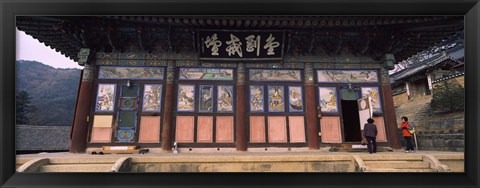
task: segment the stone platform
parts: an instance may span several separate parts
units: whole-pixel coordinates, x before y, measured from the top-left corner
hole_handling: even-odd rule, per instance
[[[266,152],[240,152],[236,151],[214,152],[181,152],[177,153],[163,152],[156,152],[144,154],[116,154],[102,155],[59,153],[48,153],[17,155],[17,172],[464,172],[464,152],[418,151],[414,153],[404,153],[402,149],[371,154],[367,152],[330,152],[326,149],[312,151],[295,151],[281,152],[273,150]]]

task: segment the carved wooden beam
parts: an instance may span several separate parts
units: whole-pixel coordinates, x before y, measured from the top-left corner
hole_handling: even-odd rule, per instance
[[[195,27],[199,26],[198,21],[197,23],[197,19],[191,19],[191,22]]]
[[[112,28],[108,26],[105,26],[100,28],[100,31],[103,36],[102,37],[105,41],[106,42],[100,41],[99,44],[103,46],[108,45],[112,52],[115,52],[115,47],[111,38],[111,33],[113,29],[114,28]],[[108,49],[103,48],[106,50]]]
[[[244,23],[245,28],[246,27],[249,27],[251,22],[250,20],[246,20]]]
[[[258,23],[258,20],[253,20],[251,25],[252,27],[256,27]]]
[[[241,21],[240,19],[236,21],[236,25],[237,27],[241,27],[242,25],[242,19]]]
[[[146,51],[145,50],[142,39],[143,30],[140,26],[138,27],[137,28],[137,40],[140,47],[142,51]]]
[[[310,54],[311,54],[314,47],[315,37],[315,29],[313,26],[312,30],[312,34],[311,37],[310,46],[308,52]]]

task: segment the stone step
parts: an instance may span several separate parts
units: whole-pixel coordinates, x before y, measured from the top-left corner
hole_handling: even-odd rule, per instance
[[[19,165],[17,164],[21,165],[33,159],[34,158],[16,158],[16,164]]]
[[[416,111],[418,107],[411,107],[405,108],[406,107],[397,109],[397,111],[406,113],[407,112],[415,112]]]
[[[428,106],[422,105],[414,105],[410,106],[402,106],[396,109],[401,110],[420,110],[427,107]]]
[[[113,164],[56,164],[54,165],[45,165],[40,167],[39,172],[107,172],[112,168]]]
[[[21,166],[29,161],[35,159],[33,158],[16,158],[16,163],[15,161],[16,165],[16,169],[17,169]]]
[[[411,105],[398,107],[397,110],[402,110],[406,111],[411,110],[419,110],[428,108],[430,106],[428,106],[424,104],[418,104],[414,105]]]
[[[437,170],[433,169],[403,169],[387,168],[378,168],[374,169],[369,169],[365,172],[437,172]]]
[[[362,160],[367,161],[423,161],[423,159],[422,155],[407,154],[405,155],[361,155]]]
[[[462,160],[463,162],[464,158],[464,155],[458,154],[433,154],[433,156],[439,160]]]
[[[419,111],[421,113],[426,113],[431,110],[426,108]]]
[[[67,158],[50,158],[49,164],[50,163],[51,164],[106,164],[110,163],[113,164],[121,157],[102,156],[98,156],[100,157],[90,158],[85,157]]]
[[[368,148],[343,148],[339,147],[338,149],[337,147],[335,151],[340,152],[355,152],[364,153],[368,153]],[[390,152],[392,149],[389,147],[377,147],[377,152]]]
[[[406,114],[411,115],[416,113],[418,111],[407,110],[405,111],[397,111],[400,112],[403,114]]]
[[[385,168],[404,169],[428,169],[430,168],[430,164],[428,162],[418,161],[410,162],[412,161],[364,161],[365,165],[370,169],[370,168],[374,169],[379,168]]]
[[[400,108],[405,107],[418,106],[422,106],[430,104],[430,102],[428,101],[411,101],[408,103],[404,104],[400,106]]]
[[[397,108],[397,110],[406,111],[412,111],[421,110],[419,109],[426,107],[423,105],[417,105],[413,106],[405,106]]]
[[[410,116],[408,117],[412,117],[419,113],[419,111],[414,110],[416,111],[412,111],[408,110],[410,111],[405,111],[401,112],[403,111],[397,111],[402,113],[400,114],[405,114]]]
[[[408,115],[408,117],[412,117],[419,116],[417,115],[424,113],[420,111],[406,111],[404,112],[398,111],[397,110],[398,114],[402,114],[402,116]],[[426,111],[425,113],[427,113]]]

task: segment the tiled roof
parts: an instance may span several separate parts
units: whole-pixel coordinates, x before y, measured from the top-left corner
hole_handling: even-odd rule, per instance
[[[448,56],[452,58],[453,59],[458,60],[464,58],[465,50],[464,51],[464,46],[462,45],[458,45],[453,48],[448,50],[447,52]]]
[[[70,126],[47,126],[25,125],[16,125],[16,151],[35,150],[68,150],[70,145]]]
[[[400,71],[392,74],[391,76],[390,74],[391,79],[391,83],[394,83],[396,81],[403,79],[427,69],[431,67],[433,67],[447,60],[451,60],[456,62],[458,63],[462,63],[458,60],[464,57],[464,46],[462,45],[458,45],[454,47],[450,49],[449,49],[443,53],[434,56],[430,58],[420,62],[417,62],[411,65],[407,68]]]
[[[291,48],[285,47],[293,54],[309,53],[321,49],[331,51],[352,46],[362,54],[366,53],[376,58],[384,56],[378,54],[390,53],[394,54],[397,61],[401,61],[436,44],[444,39],[464,30],[464,16],[303,16],[299,15],[289,16],[211,16],[186,15],[185,16],[84,16],[80,17],[72,16],[16,16],[16,22],[17,28],[55,50],[74,60],[78,60],[77,56],[80,48],[89,48],[98,52],[136,52],[136,47],[141,46],[138,50],[149,52],[159,50],[159,53],[167,53],[175,47],[174,51],[188,53],[197,51],[192,44],[195,39],[195,30],[210,29],[223,30],[227,29],[240,30],[275,30],[288,32]]]

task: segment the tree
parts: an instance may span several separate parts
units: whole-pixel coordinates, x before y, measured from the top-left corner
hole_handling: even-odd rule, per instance
[[[446,110],[451,112],[456,111],[464,111],[464,95],[465,91],[463,86],[458,83],[458,81],[451,79],[438,84],[434,87],[433,94],[433,98],[431,102],[431,107],[434,109],[439,109]]]
[[[37,109],[33,106],[31,106],[31,102],[30,99],[32,99],[26,91],[23,90],[18,93],[17,93],[15,101],[16,101],[16,123],[19,124],[26,124],[30,122],[29,114],[36,112]]]

